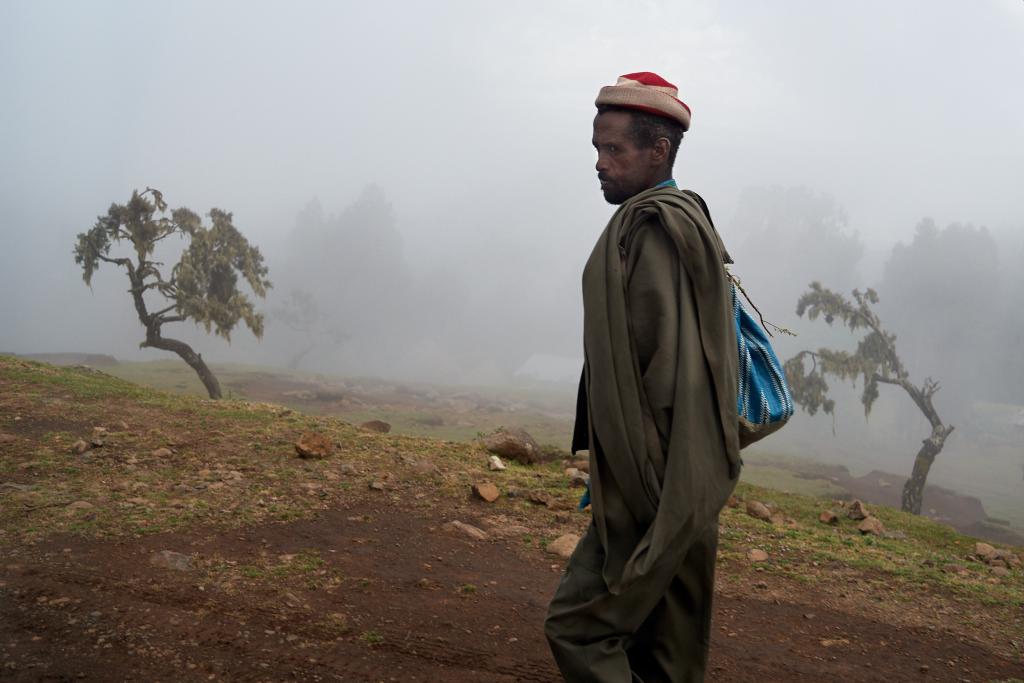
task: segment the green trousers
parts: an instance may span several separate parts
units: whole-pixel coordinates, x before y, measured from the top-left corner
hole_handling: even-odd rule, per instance
[[[718,527],[716,519],[694,542],[680,566],[669,568],[640,585],[630,587],[618,595],[609,594],[603,577],[604,551],[593,522],[571,557],[550,605],[544,631],[557,664],[567,683],[680,683],[703,680],[708,652]]]

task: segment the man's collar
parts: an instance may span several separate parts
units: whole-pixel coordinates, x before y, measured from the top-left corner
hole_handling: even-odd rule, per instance
[[[669,187],[678,189],[678,185],[674,179],[670,178],[670,179],[664,181],[654,186],[652,189],[662,188],[665,187]]]

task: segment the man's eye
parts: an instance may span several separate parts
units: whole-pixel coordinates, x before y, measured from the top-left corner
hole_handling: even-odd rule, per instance
[[[617,146],[611,144],[608,148],[609,152],[614,153],[616,153],[618,150]]]

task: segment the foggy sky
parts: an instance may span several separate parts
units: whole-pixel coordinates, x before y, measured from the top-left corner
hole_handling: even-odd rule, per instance
[[[299,211],[316,197],[328,213],[342,213],[371,183],[380,186],[392,205],[406,260],[420,276],[454,264],[477,304],[540,321],[515,342],[536,352],[571,355],[580,342],[579,275],[591,247],[611,212],[598,191],[590,138],[594,95],[622,73],[653,69],[675,83],[694,115],[679,155],[675,177],[707,198],[727,245],[743,240],[742,228],[731,223],[745,187],[804,187],[832,196],[848,217],[845,229],[866,243],[860,270],[870,285],[895,241],[910,241],[921,218],[988,226],[1001,240],[1019,245],[1024,223],[1019,187],[1024,172],[1024,3],[1017,0],[829,3],[815,2],[584,2],[286,3],[8,2],[0,4],[0,306],[0,351],[102,351],[126,358],[153,358],[135,347],[143,335],[128,301],[124,276],[104,266],[89,292],[70,254],[76,234],[136,188],[158,187],[171,204],[204,213],[214,206],[235,212],[235,224],[273,263],[285,251]],[[204,356],[231,359],[234,349],[213,338],[203,342]],[[793,301],[761,303],[790,313]],[[234,348],[254,348],[239,331]]]

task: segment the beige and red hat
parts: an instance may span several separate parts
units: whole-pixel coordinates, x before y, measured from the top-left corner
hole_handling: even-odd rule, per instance
[[[640,110],[674,120],[681,124],[684,131],[689,129],[691,117],[690,107],[677,98],[678,88],[653,72],[638,72],[620,76],[615,85],[602,87],[595,102],[598,106],[607,105]]]

